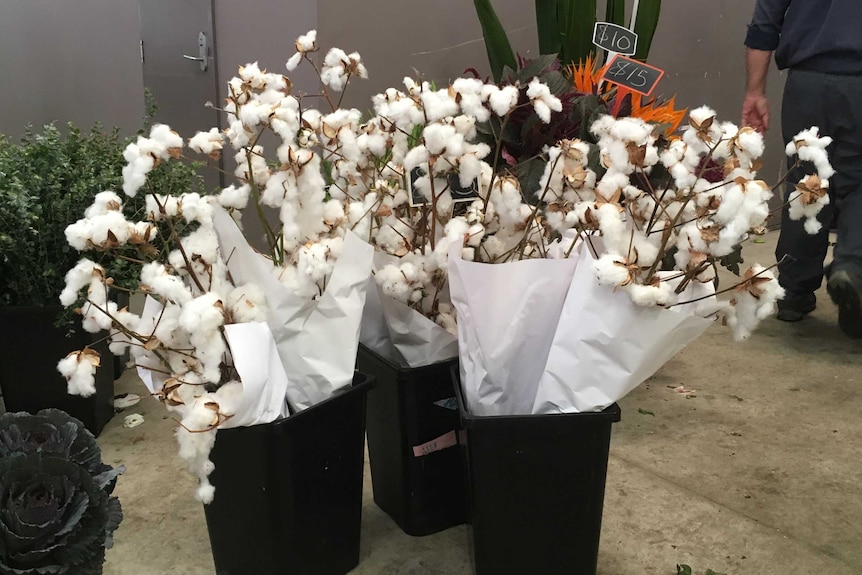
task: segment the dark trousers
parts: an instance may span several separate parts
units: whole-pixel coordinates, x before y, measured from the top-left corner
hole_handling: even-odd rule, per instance
[[[810,235],[803,228],[804,221],[791,221],[785,206],[776,254],[779,265],[779,282],[787,292],[786,299],[793,299],[812,293],[820,287],[824,274],[823,264],[827,253],[829,229],[832,224],[837,224],[837,243],[833,251],[832,271],[843,269],[855,274],[862,274],[862,76],[841,76],[809,71],[793,70],[789,73],[785,87],[781,119],[784,142],[788,142],[799,132],[812,126],[819,126],[821,135],[833,137],[833,142],[828,151],[830,160],[837,173],[830,179],[830,204],[821,211],[819,219],[823,226],[818,234]],[[810,166],[804,166],[789,175],[786,194],[794,194],[794,184],[814,169]],[[787,165],[792,166],[796,159],[790,158]]]

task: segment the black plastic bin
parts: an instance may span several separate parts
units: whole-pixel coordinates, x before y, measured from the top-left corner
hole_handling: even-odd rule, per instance
[[[457,370],[453,370],[462,425],[461,449],[466,462],[470,513],[470,550],[474,573],[478,575],[595,575],[596,571],[611,430],[612,424],[620,420],[621,412],[616,403],[601,412],[591,413],[477,417],[466,412]]]
[[[54,325],[63,309],[61,305],[0,307],[0,385],[7,412],[24,411],[34,413],[46,408],[57,408],[80,420],[90,432],[97,436],[114,415],[113,400],[114,392],[113,357],[102,334],[91,334],[83,330],[79,316],[74,322],[72,332],[67,337],[67,330]],[[84,349],[88,345],[100,354],[102,364],[96,369],[95,380],[96,393],[88,398],[67,393],[67,382],[57,369],[57,363],[72,351]]]
[[[401,368],[360,344],[356,366],[362,372],[372,374],[378,383],[368,396],[367,438],[375,503],[393,519],[406,534],[417,536],[427,535],[464,523],[466,519],[466,500],[462,459],[456,444],[459,416],[453,400],[450,406],[440,406],[439,402],[454,398],[454,389],[449,369],[458,366],[458,358],[418,368]]]
[[[214,500],[204,508],[217,575],[343,575],[358,565],[359,557],[364,457],[365,414],[367,393],[373,385],[373,377],[357,373],[351,386],[315,406],[273,423],[218,431],[211,458],[216,467],[209,478],[216,489]]]

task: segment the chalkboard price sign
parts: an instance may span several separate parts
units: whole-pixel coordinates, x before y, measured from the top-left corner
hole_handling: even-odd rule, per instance
[[[625,55],[632,55],[636,53],[638,35],[636,33],[628,29],[613,23],[601,22],[596,22],[594,28],[593,43],[600,48],[612,52]]]
[[[471,202],[479,197],[478,192],[478,179],[474,179],[467,188],[461,185],[458,173],[451,172],[446,175],[447,184],[447,188],[452,198],[453,202]],[[420,190],[415,187],[415,181],[426,175],[425,171],[420,167],[416,167],[411,170],[409,181],[409,202],[412,207],[417,207],[429,203]],[[438,194],[444,190],[437,190]]]
[[[618,85],[647,96],[651,94],[665,72],[660,69],[621,55],[616,55],[608,64],[602,80]]]

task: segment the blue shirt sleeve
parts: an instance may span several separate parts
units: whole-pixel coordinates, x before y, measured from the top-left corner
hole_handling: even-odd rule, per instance
[[[774,51],[778,46],[782,27],[784,23],[785,15],[792,0],[756,0],[753,17],[749,26],[745,41],[746,46],[753,49],[768,51]]]

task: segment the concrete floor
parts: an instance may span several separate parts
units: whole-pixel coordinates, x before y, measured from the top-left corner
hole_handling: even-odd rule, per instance
[[[730,575],[862,574],[862,341],[848,340],[836,326],[836,310],[822,289],[817,310],[803,322],[789,325],[770,318],[746,344],[734,343],[726,329],[717,325],[668,363],[659,373],[620,402],[624,419],[613,428],[598,573],[602,575],[674,575],[676,563],[688,563],[698,575],[709,569]],[[115,547],[107,553],[106,575],[212,575],[214,571],[202,508],[193,498],[194,481],[182,471],[172,434],[174,425],[156,399],[147,398],[131,410],[143,414],[147,423],[135,429],[122,428],[123,414],[116,416],[100,437],[106,461],[128,467],[115,489],[124,506],[125,520],[115,536]],[[352,575],[468,575],[470,571],[465,528],[459,527],[424,538],[408,537],[372,503],[370,479],[366,469],[361,561]],[[771,263],[776,234],[767,234],[765,243],[746,245],[747,262]],[[145,390],[130,371],[118,383],[118,392]],[[696,391],[688,397],[672,391],[679,384]]]

